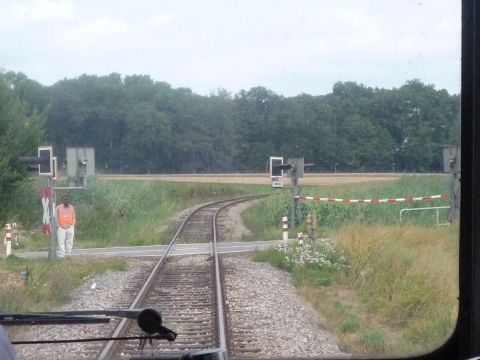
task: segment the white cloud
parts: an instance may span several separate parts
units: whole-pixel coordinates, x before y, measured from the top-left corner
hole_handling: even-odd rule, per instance
[[[33,22],[43,22],[51,20],[66,19],[70,19],[74,17],[74,8],[72,3],[65,1],[34,0],[32,1],[14,2],[13,4],[0,8],[0,26],[3,27],[14,25],[20,25]]]
[[[171,13],[163,13],[165,14],[158,15],[151,19],[150,24],[155,27],[161,25],[163,26],[166,23],[170,22],[174,17],[175,16]]]
[[[83,24],[71,30],[71,34],[75,36],[100,36],[114,34],[118,34],[127,33],[131,29],[131,25],[124,21],[107,18],[99,18],[85,24]]]
[[[256,85],[264,85],[279,93],[290,95],[301,92],[320,93],[330,90],[335,81],[358,81],[370,86],[395,87],[414,77],[455,92],[459,90],[460,28],[460,5],[457,0],[394,0],[343,0],[334,2],[325,0],[244,0],[240,2],[223,0],[190,1],[170,0],[138,0],[134,2],[127,0],[77,0],[73,4],[59,0],[16,1],[9,0],[11,5],[0,7],[0,41],[8,51],[2,58],[0,65],[7,69],[16,69],[44,83],[51,83],[64,77],[73,77],[85,73],[105,74],[110,72],[150,74],[154,79],[169,82],[174,86],[186,86],[204,94],[220,86],[234,92]],[[49,16],[58,21],[42,21]],[[20,22],[25,26],[13,27]]]

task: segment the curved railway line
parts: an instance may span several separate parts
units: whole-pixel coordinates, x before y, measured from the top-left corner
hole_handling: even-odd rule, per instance
[[[228,206],[266,196],[258,195],[214,202],[197,208],[184,219],[169,243],[167,250],[156,264],[128,309],[153,308],[161,311],[164,325],[179,334],[174,342],[155,340],[151,345],[146,343],[143,354],[149,354],[175,356],[185,352],[192,352],[217,348],[221,359],[227,354],[227,343],[226,323],[223,305],[221,264],[216,250],[217,236],[217,215]],[[98,359],[129,358],[139,354],[139,340],[128,340],[120,342],[110,340],[99,353]],[[211,242],[210,256],[189,256],[173,258],[169,256],[176,243],[184,243],[201,242]],[[133,320],[122,319],[113,333],[112,337],[131,337],[144,335]]]

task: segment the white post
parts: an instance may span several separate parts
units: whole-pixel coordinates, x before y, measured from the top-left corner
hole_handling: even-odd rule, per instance
[[[14,221],[12,224],[12,236],[15,240],[15,247],[18,247],[19,245],[19,238],[17,225]]]
[[[299,244],[302,245],[303,245],[304,239],[304,234],[301,232],[297,234],[297,239]]]
[[[11,254],[11,242],[12,232],[12,228],[10,223],[7,223],[5,226],[5,235],[4,242],[6,250],[6,257],[10,256]]]
[[[282,217],[282,222],[283,236],[283,240],[286,241],[288,240],[288,217]]]

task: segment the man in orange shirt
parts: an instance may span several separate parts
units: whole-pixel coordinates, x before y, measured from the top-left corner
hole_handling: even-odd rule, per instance
[[[73,205],[69,204],[69,200],[67,195],[62,196],[62,203],[56,207],[56,211],[57,227],[58,225],[57,236],[57,257],[62,258],[70,255],[73,247],[74,232],[74,228],[76,220],[75,211]]]

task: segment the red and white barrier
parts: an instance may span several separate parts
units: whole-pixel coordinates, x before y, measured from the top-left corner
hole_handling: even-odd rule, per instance
[[[300,195],[295,197],[296,199],[303,200],[312,200],[324,202],[330,202],[353,203],[388,203],[401,202],[422,201],[436,199],[440,199],[449,198],[448,194],[443,194],[439,195],[433,195],[418,197],[393,198],[377,199],[361,199],[339,198],[312,197]]]
[[[284,241],[288,240],[288,217],[282,217],[282,221],[283,239]]]

